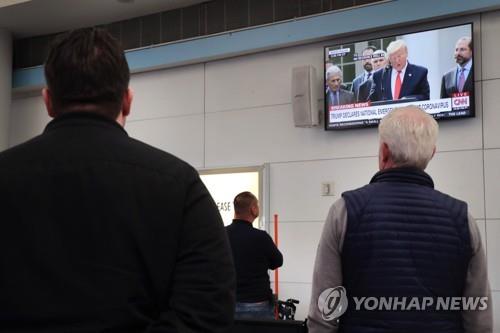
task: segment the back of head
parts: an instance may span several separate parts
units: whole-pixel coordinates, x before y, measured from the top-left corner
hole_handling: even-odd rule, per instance
[[[397,167],[413,167],[424,170],[433,156],[435,150],[438,133],[438,125],[435,119],[421,109],[415,106],[407,106],[409,107],[396,108],[382,119],[379,125],[379,134],[380,142],[387,144],[390,151],[393,164]]]
[[[233,202],[235,211],[235,216],[242,216],[246,215],[250,213],[251,206],[257,201],[257,198],[250,192],[246,191],[240,193],[235,197]]]
[[[57,37],[52,44],[45,65],[45,77],[52,100],[53,109],[56,116],[76,110],[98,113],[111,119],[116,119],[119,113],[123,97],[128,87],[130,76],[129,68],[123,50],[118,41],[103,29],[95,28],[84,28],[65,33]]]

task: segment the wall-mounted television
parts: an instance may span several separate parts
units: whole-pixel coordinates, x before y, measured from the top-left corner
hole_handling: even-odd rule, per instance
[[[325,57],[324,76],[325,129],[330,130],[376,126],[382,117],[394,108],[409,105],[417,105],[437,119],[451,119],[467,117],[474,117],[474,84],[472,23],[462,25],[395,35],[383,35],[379,37],[355,42],[326,46],[324,50]]]

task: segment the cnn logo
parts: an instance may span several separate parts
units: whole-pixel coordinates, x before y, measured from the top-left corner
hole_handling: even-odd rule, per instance
[[[456,107],[468,106],[469,104],[469,97],[467,96],[465,97],[461,97],[453,98],[453,106]]]

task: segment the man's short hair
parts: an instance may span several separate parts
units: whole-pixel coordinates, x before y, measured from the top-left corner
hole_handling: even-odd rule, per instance
[[[332,65],[332,66],[328,68],[325,75],[327,81],[331,76],[335,75],[339,76],[342,80],[343,78],[343,74],[341,70],[338,66],[334,65]]]
[[[253,203],[257,201],[257,198],[251,192],[247,191],[238,194],[234,199],[233,203],[236,215],[237,214],[245,214],[249,212],[250,212],[250,207],[251,207]]]
[[[128,87],[130,76],[129,68],[123,50],[118,41],[111,36],[107,31],[97,28],[85,28],[68,32],[56,37],[51,46],[45,65],[45,78],[51,95],[54,112],[57,116],[83,106],[104,106],[95,108],[97,113],[112,119],[116,119],[120,112],[123,97]]]
[[[392,161],[398,166],[415,167],[422,170],[426,168],[433,155],[436,144],[439,128],[435,119],[418,107],[414,106],[406,106],[408,107],[396,108],[380,120],[379,129],[379,133],[380,141],[387,144],[391,153]]]
[[[401,39],[399,39],[390,43],[387,48],[387,53],[389,57],[392,53],[393,53],[403,48],[407,51],[407,45],[405,41]]]

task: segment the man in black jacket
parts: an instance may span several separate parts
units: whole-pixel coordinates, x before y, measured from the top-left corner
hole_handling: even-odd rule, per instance
[[[131,108],[132,92],[128,87],[129,69],[122,49],[108,33],[99,29],[81,29],[63,35],[56,40],[49,53],[44,69],[48,88],[43,89],[43,97],[49,115],[54,118],[40,136],[0,154],[0,208],[3,216],[0,237],[0,332],[226,332],[231,325],[234,309],[234,271],[229,246],[218,210],[195,170],[180,159],[128,137],[123,127]]]
[[[262,318],[273,319],[273,312],[272,292],[268,273],[268,268],[273,270],[283,265],[283,257],[270,236],[264,231],[253,228],[252,223],[259,215],[259,207],[257,198],[251,192],[242,192],[235,197],[234,202],[235,216],[232,224],[226,227],[230,242],[236,269],[237,283],[237,291],[236,318]]]

